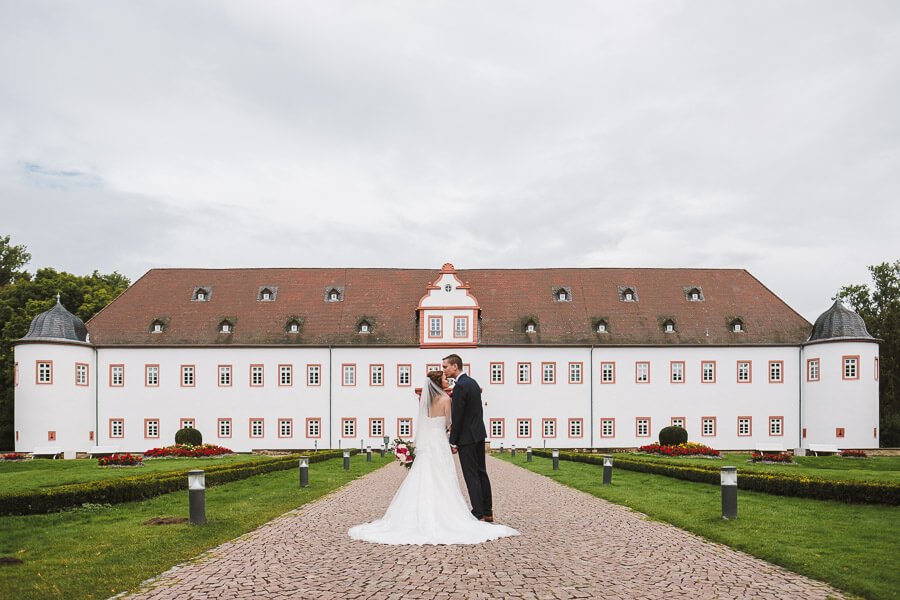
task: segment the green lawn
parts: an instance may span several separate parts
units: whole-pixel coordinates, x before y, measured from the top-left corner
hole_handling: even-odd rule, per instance
[[[0,598],[17,600],[52,598],[107,598],[122,591],[132,589],[148,578],[257,527],[275,517],[323,495],[359,476],[394,461],[392,455],[381,459],[376,452],[369,464],[363,454],[351,457],[351,471],[343,471],[341,458],[310,464],[310,488],[299,489],[297,469],[276,472],[206,489],[207,526],[184,525],[145,526],[140,524],[154,517],[188,517],[188,491],[168,494],[144,501],[105,507],[96,507],[45,515],[0,517],[0,556],[21,558],[24,564],[0,566]],[[177,470],[187,463],[186,459],[177,461]],[[59,463],[76,461],[47,461]]]
[[[719,542],[870,600],[890,600],[900,598],[900,571],[897,567],[900,554],[900,507],[852,504],[785,497],[745,491],[739,491],[738,520],[726,521],[721,518],[721,491],[719,486],[689,482],[661,476],[614,469],[612,485],[602,486],[602,466],[560,460],[560,471],[552,471],[552,460],[534,457],[532,463],[525,463],[525,453],[518,453],[514,460],[506,453],[493,455],[556,480],[563,484],[646,514],[652,519],[667,522],[713,541]],[[714,464],[735,464],[727,459]]]
[[[632,453],[620,454],[626,458],[678,464],[697,465],[708,465],[718,468],[724,465],[733,465],[743,470],[769,472],[782,472],[807,476],[814,476],[829,479],[863,480],[900,483],[900,456],[880,456],[863,459],[843,458],[836,456],[819,456],[795,457],[793,465],[764,464],[747,462],[752,455],[735,453],[723,454],[721,458],[682,458]]]
[[[0,462],[0,490],[7,492],[35,489],[99,480],[140,475],[156,472],[178,471],[186,469],[204,468],[209,466],[263,459],[267,457],[247,454],[232,454],[214,458],[171,458],[147,459],[142,467],[99,467],[96,459],[55,460],[49,459],[38,459],[22,461]]]

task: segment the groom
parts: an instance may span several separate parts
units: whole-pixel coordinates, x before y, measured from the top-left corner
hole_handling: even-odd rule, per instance
[[[443,371],[448,380],[455,379],[456,383],[452,390],[450,443],[452,452],[458,454],[464,478],[472,507],[472,514],[481,521],[493,522],[491,487],[485,464],[485,447],[486,431],[484,426],[481,393],[480,387],[475,380],[462,372],[463,365],[460,357],[454,353],[443,359]]]

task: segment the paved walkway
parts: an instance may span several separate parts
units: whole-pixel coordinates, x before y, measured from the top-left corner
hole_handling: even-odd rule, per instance
[[[844,598],[834,589],[723,546],[709,542],[667,524],[645,520],[642,515],[567,487],[492,457],[488,461],[498,520],[519,530],[522,535],[473,546],[387,546],[352,540],[345,533],[350,526],[380,517],[406,473],[395,463],[350,483],[337,492],[283,516],[242,537],[218,547],[193,562],[165,572],[131,598],[176,600],[213,598],[324,599],[385,599],[392,598],[440,600],[513,598],[538,599],[598,598],[609,599],[811,599]]]

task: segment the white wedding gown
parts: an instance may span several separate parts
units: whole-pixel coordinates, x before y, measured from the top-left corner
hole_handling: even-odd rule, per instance
[[[516,530],[506,526],[479,521],[471,513],[461,493],[455,465],[446,434],[445,417],[421,418],[415,447],[416,455],[408,474],[396,493],[383,518],[353,527],[349,531],[350,538],[386,544],[476,544],[506,536],[520,535]]]

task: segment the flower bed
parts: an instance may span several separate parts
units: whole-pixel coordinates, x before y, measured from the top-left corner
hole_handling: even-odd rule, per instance
[[[101,457],[98,460],[99,466],[103,467],[112,466],[143,466],[143,464],[139,458],[134,456],[129,453],[123,454],[112,454],[111,456]]]
[[[697,456],[716,457],[720,456],[719,451],[702,444],[688,442],[687,443],[670,446],[662,445],[657,442],[649,445],[641,446],[637,451],[653,454],[658,454],[666,456],[674,456],[678,457]]]
[[[840,453],[842,457],[863,458],[867,458],[866,452],[862,450],[844,450]]]
[[[198,446],[194,446],[187,444],[176,444],[171,446],[149,449],[143,453],[143,458],[178,457],[213,457],[233,453],[230,449],[212,444],[205,444]]]
[[[26,460],[27,457],[23,454],[19,453],[10,453],[2,455],[2,461],[19,461]]]
[[[792,455],[784,452],[768,452],[754,451],[749,462],[759,463],[757,462],[788,464],[793,463]]]

